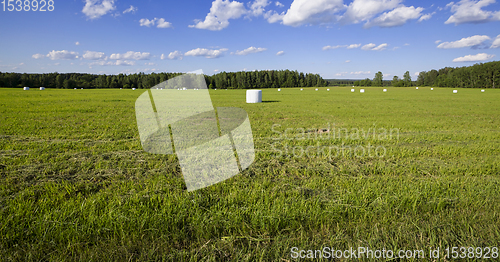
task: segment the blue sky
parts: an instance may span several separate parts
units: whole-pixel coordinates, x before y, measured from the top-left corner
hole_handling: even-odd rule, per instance
[[[53,0],[54,11],[17,11],[19,1],[6,1],[0,4],[0,71],[37,73],[54,72],[73,72],[109,74],[146,72],[187,72],[201,69],[208,75],[223,71],[287,69],[319,74],[323,77],[350,79],[373,78],[376,71],[382,71],[386,80],[396,75],[400,77],[408,70],[416,80],[418,72],[445,67],[469,66],[475,63],[500,60],[500,4],[492,0],[432,1],[375,0],[290,0],[271,1],[267,0],[237,1],[226,0],[206,1],[189,0],[185,1]]]

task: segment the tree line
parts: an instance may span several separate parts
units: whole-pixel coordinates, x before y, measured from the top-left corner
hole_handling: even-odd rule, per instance
[[[146,74],[142,73],[134,74],[102,75],[75,73],[58,73],[38,74],[4,73],[0,72],[0,87],[40,87],[69,89],[78,88],[136,88],[140,89],[149,88],[180,75],[182,73],[156,73]],[[237,89],[260,88],[308,87],[314,87],[327,86],[328,82],[317,74],[305,74],[301,72],[286,70],[265,70],[267,71],[237,72],[223,72],[210,76],[205,75],[205,80],[208,88],[213,89]]]
[[[470,88],[500,88],[500,61],[481,63],[466,67],[447,67],[437,70],[423,71],[419,73],[416,81],[412,80],[408,71],[401,78],[394,76],[392,80],[383,80],[383,74],[379,71],[372,80],[368,78],[361,80],[323,79],[320,75],[287,70],[277,70],[229,72],[223,72],[210,76],[205,75],[205,80],[208,88],[214,89],[282,88],[291,87],[315,87],[339,85],[370,86],[392,86],[397,87],[418,85],[423,86]],[[22,87],[27,86],[31,87],[64,88],[68,89],[77,88],[136,88],[140,89],[149,88],[182,74],[180,73],[153,73],[149,74],[141,73],[134,74],[102,75],[75,73],[52,73],[44,74],[10,73],[0,72],[0,87]]]
[[[397,76],[393,77],[392,81],[382,80],[383,76],[382,72],[378,71],[373,79],[374,80],[367,78],[363,80],[354,81],[353,86],[392,86],[397,87],[424,86],[444,87],[465,88],[496,88],[500,87],[500,61],[493,61],[495,62],[482,63],[476,64],[472,66],[458,67],[457,68],[447,67],[437,70],[423,71],[419,73],[416,81],[412,81],[409,71],[406,71],[402,79]],[[333,80],[329,80],[331,84]]]

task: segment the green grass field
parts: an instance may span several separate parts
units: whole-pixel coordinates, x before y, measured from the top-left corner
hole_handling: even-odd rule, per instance
[[[174,155],[152,155],[142,150],[137,129],[134,108],[135,99],[145,90],[38,90],[0,89],[0,261],[295,261],[291,247],[305,250],[329,247],[341,250],[364,247],[374,250],[424,250],[426,257],[418,261],[443,261],[445,247],[500,247],[500,90],[459,89],[458,95],[445,88],[389,88],[385,94],[381,88],[365,88],[366,94],[351,93],[350,88],[330,87],[330,91],[309,89],[263,90],[263,104],[245,104],[245,90],[210,90],[214,106],[240,107],[246,110],[251,120],[256,152],[255,162],[241,174],[213,186],[187,193],[177,159]],[[440,247],[441,259],[429,259],[428,250]],[[378,148],[377,154],[367,152]]]

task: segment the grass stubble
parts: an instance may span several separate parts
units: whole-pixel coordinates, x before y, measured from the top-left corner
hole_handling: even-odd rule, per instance
[[[135,119],[134,102],[144,90],[36,90],[0,89],[0,257],[5,261],[293,261],[291,247],[305,250],[329,247],[340,250],[362,247],[391,250],[425,250],[450,247],[500,247],[499,213],[500,207],[500,91],[492,90],[460,89],[457,95],[449,89],[431,88],[390,88],[386,94],[379,88],[367,88],[364,94],[350,92],[350,88],[330,87],[331,91],[308,89],[263,90],[264,104],[245,104],[245,90],[210,90],[214,107],[239,107],[245,109],[250,116],[256,151],[256,161],[239,175],[216,185],[192,192],[186,192],[178,161],[174,155],[155,155],[144,152],[141,147]],[[384,139],[369,136],[356,139],[349,137],[324,138],[314,131],[327,128],[330,133],[341,128],[348,130],[398,130],[398,136]],[[330,155],[315,148],[366,147],[373,145],[385,148],[384,156]],[[299,154],[308,147],[314,148],[307,153]]]

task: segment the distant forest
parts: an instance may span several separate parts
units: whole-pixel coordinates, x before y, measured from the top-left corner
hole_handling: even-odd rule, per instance
[[[139,89],[150,88],[158,84],[182,74],[180,73],[156,73],[146,74],[142,73],[125,75],[126,74],[112,75],[100,75],[76,73],[68,73],[62,74],[56,73],[40,74],[0,73],[0,87],[38,87],[71,89],[76,88],[137,88]],[[213,89],[238,89],[261,88],[298,87],[316,87],[327,86],[329,83],[317,74],[306,74],[288,70],[272,70],[270,71],[234,72],[223,72],[210,76],[205,75],[205,80],[208,88]]]
[[[286,70],[274,70],[243,72],[223,72],[210,76],[205,75],[205,80],[208,88],[215,89],[281,88],[290,87],[311,87],[334,86],[392,86],[396,87],[407,86],[425,86],[471,88],[500,88],[500,61],[481,63],[466,67],[447,67],[437,70],[424,71],[420,72],[416,80],[412,80],[408,70],[401,78],[394,76],[392,80],[383,80],[383,74],[379,70],[373,79],[356,80],[342,79],[330,79],[326,80],[317,74],[306,74],[301,72]],[[72,89],[73,88],[135,88],[142,89],[150,87],[177,76],[182,73],[154,73],[148,74],[140,73],[136,74],[100,75],[76,73],[66,73],[62,74],[56,73],[38,74],[4,73],[0,72],[0,87],[39,87]]]

